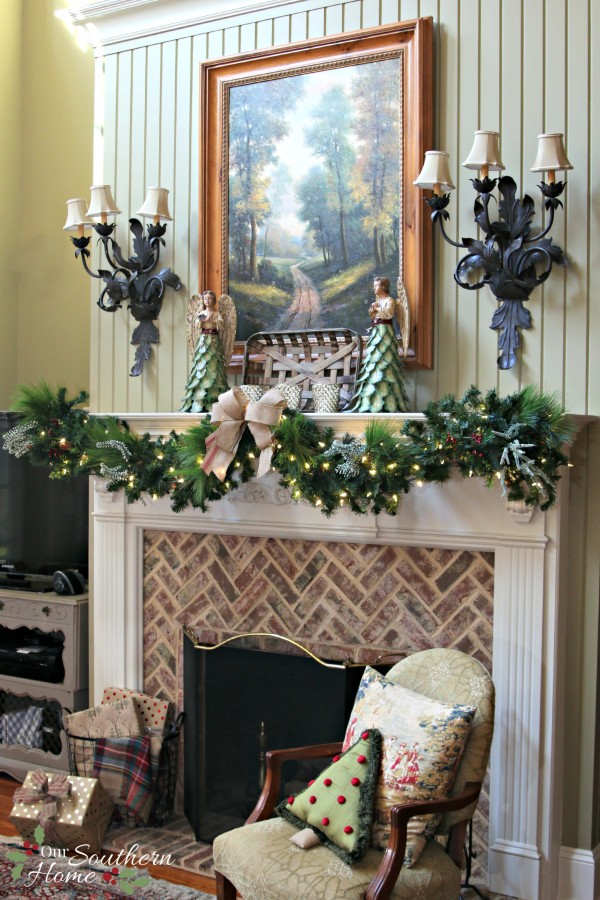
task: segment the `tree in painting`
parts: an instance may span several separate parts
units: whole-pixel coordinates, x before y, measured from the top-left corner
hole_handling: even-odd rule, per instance
[[[354,196],[365,205],[364,225],[372,232],[374,268],[385,266],[390,256],[389,247],[398,256],[400,186],[399,181],[399,96],[397,71],[388,63],[377,67],[365,65],[357,75],[354,98],[356,113],[354,126],[359,148],[357,163],[354,173]]]
[[[370,61],[237,86],[230,90],[229,149],[229,289],[238,305],[238,339],[246,340],[254,331],[345,326],[362,331],[374,272],[384,272],[394,284],[398,275],[400,204],[400,60],[396,58]]]
[[[233,237],[235,271],[254,280],[258,278],[257,255],[258,228],[264,221],[270,210],[267,194],[268,180],[264,174],[264,169],[276,159],[278,142],[287,134],[286,119],[281,112],[281,104],[285,101],[289,106],[300,87],[295,79],[283,79],[242,86],[231,92],[229,140],[230,194],[229,212],[230,220],[230,233]]]
[[[335,86],[324,95],[314,111],[314,124],[307,129],[307,139],[314,155],[321,159],[324,165],[328,188],[328,195],[332,198],[337,214],[339,226],[339,251],[343,265],[348,266],[350,262],[346,232],[351,194],[350,187],[355,155],[351,141],[352,133],[352,112],[349,99],[340,86]]]

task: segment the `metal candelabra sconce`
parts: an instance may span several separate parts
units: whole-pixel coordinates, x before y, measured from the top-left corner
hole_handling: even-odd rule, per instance
[[[105,283],[97,303],[101,310],[112,313],[120,309],[124,300],[129,300],[128,307],[137,324],[132,333],[131,344],[136,346],[135,360],[130,372],[132,376],[140,376],[153,344],[159,343],[159,332],[154,322],[160,314],[165,288],[170,287],[177,291],[183,286],[180,278],[169,268],[163,268],[156,272],[160,255],[160,247],[165,245],[166,222],[172,220],[168,207],[168,189],[151,187],[142,206],[136,215],[153,219],[145,235],[142,223],[136,217],[128,220],[133,239],[134,254],[126,259],[113,237],[116,224],[107,222],[107,217],[119,214],[109,185],[92,186],[89,208],[86,199],[79,198],[67,200],[67,219],[63,230],[77,232],[77,236],[71,238],[76,249],[75,258],[80,257],[85,271],[93,278]],[[84,230],[90,227],[94,229],[102,245],[110,270],[99,268],[96,274],[88,265],[90,236],[84,235]]]
[[[534,289],[548,278],[554,264],[566,266],[566,259],[561,248],[547,236],[552,228],[557,207],[562,206],[560,198],[565,186],[564,181],[555,182],[555,171],[572,169],[564,148],[562,134],[541,134],[538,139],[538,153],[531,172],[548,172],[548,181],[538,184],[544,199],[544,207],[549,214],[546,227],[536,234],[530,234],[531,220],[535,214],[534,201],[526,194],[521,201],[516,198],[517,184],[511,177],[489,178],[489,170],[501,172],[505,168],[500,157],[498,132],[477,131],[471,152],[463,165],[467,168],[479,171],[479,177],[471,179],[477,195],[474,206],[474,220],[484,233],[483,239],[463,238],[459,243],[452,240],[445,231],[444,222],[448,217],[449,191],[454,189],[448,166],[449,154],[444,151],[426,151],[424,166],[414,184],[420,188],[433,190],[433,196],[425,199],[431,210],[431,221],[438,223],[444,239],[451,245],[469,251],[458,262],[454,275],[456,283],[467,290],[478,290],[487,284],[500,304],[492,318],[491,328],[498,331],[499,369],[510,369],[517,361],[516,351],[520,344],[519,328],[531,328],[531,314],[523,304]],[[499,217],[493,221],[490,217],[489,204],[496,186],[501,198],[497,203]],[[475,270],[484,270],[479,281],[467,281],[467,274]]]

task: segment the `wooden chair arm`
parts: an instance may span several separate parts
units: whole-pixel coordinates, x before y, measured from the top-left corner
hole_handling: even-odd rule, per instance
[[[318,759],[334,755],[342,751],[342,742],[336,742],[295,748],[267,751],[266,756],[266,776],[263,788],[254,809],[245,823],[250,824],[267,819],[272,817],[275,806],[279,797],[281,782],[281,767],[284,762],[295,760]]]
[[[408,822],[412,816],[437,813],[443,814],[465,808],[478,800],[482,783],[469,782],[462,793],[450,798],[417,801],[404,805],[391,807],[391,831],[389,843],[378,869],[365,894],[365,900],[388,900],[399,875],[403,863],[406,846]]]

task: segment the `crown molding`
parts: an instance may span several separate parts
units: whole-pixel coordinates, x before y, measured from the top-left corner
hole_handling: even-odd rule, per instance
[[[69,0],[72,5],[59,11],[58,15],[73,27],[81,29],[98,56],[108,47],[131,41],[140,42],[176,31],[193,29],[241,16],[266,12],[285,6],[296,5],[304,0],[217,0],[98,0],[88,3],[79,3]]]

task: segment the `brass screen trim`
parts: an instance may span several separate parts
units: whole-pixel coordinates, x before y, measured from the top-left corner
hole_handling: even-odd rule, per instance
[[[278,634],[261,632],[253,633],[245,633],[233,636],[226,639],[215,645],[204,645],[200,644],[197,637],[188,626],[183,626],[184,631],[194,643],[194,649],[209,651],[218,649],[232,642],[242,638],[257,637],[264,637],[277,639],[283,641],[292,645],[299,649],[319,664],[327,668],[336,669],[344,669],[354,667],[364,667],[365,663],[358,663],[350,660],[346,660],[340,663],[333,663],[324,661],[298,642],[290,638]]]

